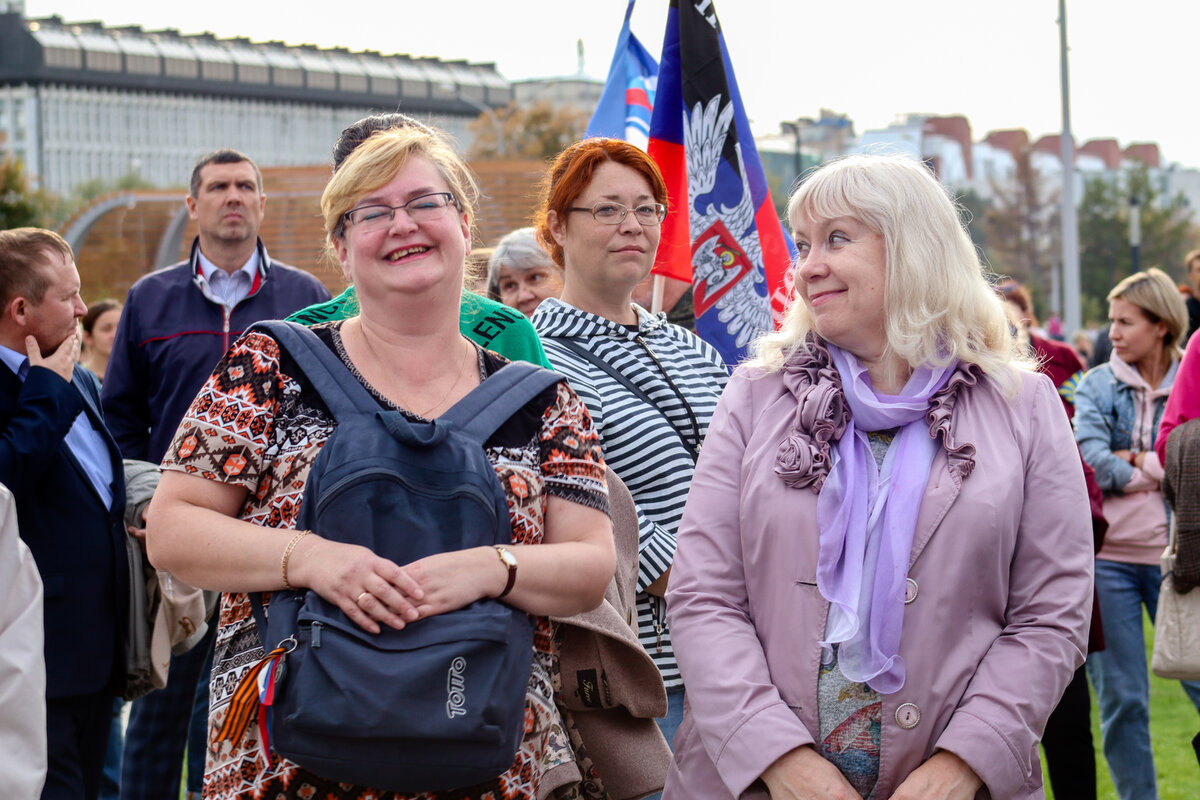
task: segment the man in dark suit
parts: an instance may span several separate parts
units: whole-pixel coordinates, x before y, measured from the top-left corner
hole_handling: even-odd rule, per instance
[[[123,689],[129,585],[123,519],[125,492],[120,453],[102,421],[97,391],[74,360],[80,344],[77,321],[87,310],[79,295],[80,281],[70,246],[54,232],[22,227],[0,233],[0,479],[15,495],[20,536],[31,549],[44,585],[44,630],[47,697],[48,772],[42,800],[76,800],[96,797],[108,734],[112,697]]]

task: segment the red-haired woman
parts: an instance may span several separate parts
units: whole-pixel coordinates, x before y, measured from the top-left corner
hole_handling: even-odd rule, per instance
[[[642,643],[658,665],[668,691],[668,716],[658,722],[669,742],[682,718],[683,688],[666,623],[664,594],[675,549],[675,538],[698,452],[729,373],[717,351],[691,332],[667,322],[664,314],[653,315],[633,302],[631,293],[652,267],[667,209],[666,186],[656,165],[642,150],[619,140],[588,139],[566,148],[551,165],[537,222],[538,238],[565,274],[561,299],[544,299],[532,317],[549,358],[585,402],[602,437],[606,461],[629,488],[637,505],[640,525],[638,599],[639,630]]]

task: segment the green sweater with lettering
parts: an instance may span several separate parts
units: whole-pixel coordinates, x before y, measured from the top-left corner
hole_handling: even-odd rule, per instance
[[[461,304],[460,327],[462,334],[486,349],[495,352],[511,361],[525,361],[551,370],[539,337],[529,320],[517,310],[476,294],[464,291]],[[287,320],[310,326],[323,322],[345,319],[356,315],[359,310],[355,287],[350,286],[338,296],[328,301],[311,305],[289,316]]]

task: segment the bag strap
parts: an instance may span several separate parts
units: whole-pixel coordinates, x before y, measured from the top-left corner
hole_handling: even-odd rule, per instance
[[[443,421],[451,422],[455,428],[482,443],[518,410],[547,388],[564,379],[560,374],[522,362],[509,363],[481,383],[431,425],[434,430],[427,430],[407,420],[400,414],[386,412],[357,380],[346,380],[346,366],[309,328],[296,323],[275,320],[257,323],[250,330],[262,330],[271,335],[292,358],[336,419],[342,419],[352,414],[382,415],[381,420],[390,432],[413,444],[432,443],[441,437],[435,429],[444,428]]]
[[[520,409],[546,389],[564,380],[562,375],[525,362],[510,362],[490,376],[443,415],[443,419],[452,423],[460,432],[481,444]]]
[[[390,435],[411,447],[427,447],[435,445],[447,434],[447,428],[436,421],[423,424],[408,420],[403,413],[383,409],[358,380],[347,379],[347,367],[307,326],[285,321],[269,321],[254,325],[273,335],[282,349],[289,353],[314,390],[319,394],[336,421],[345,421],[355,414],[377,419]]]
[[[310,329],[297,323],[278,320],[258,322],[248,330],[263,330],[275,339],[282,349],[289,354],[325,403],[334,418],[340,420],[356,413],[374,414],[380,410],[379,404],[357,380],[346,380],[346,366]]]
[[[572,339],[564,337],[544,337],[553,339],[581,358],[607,374],[628,390],[641,401],[656,411],[666,420],[694,461],[698,460],[698,450],[684,435],[665,413],[645,392],[612,366]]]

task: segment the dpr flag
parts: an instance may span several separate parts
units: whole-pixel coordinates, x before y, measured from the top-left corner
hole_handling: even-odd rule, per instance
[[[653,273],[692,282],[697,334],[716,347],[731,366],[744,359],[748,343],[781,320],[792,295],[791,267],[796,250],[776,214],[735,78],[712,0],[671,1],[660,64],[659,85],[651,122],[649,150],[666,179],[671,207],[664,224]]]
[[[655,59],[630,31],[630,20],[635,0],[630,0],[602,95],[586,130],[585,137],[604,137],[625,140],[643,149],[647,148],[651,113],[653,107],[659,68]]]

